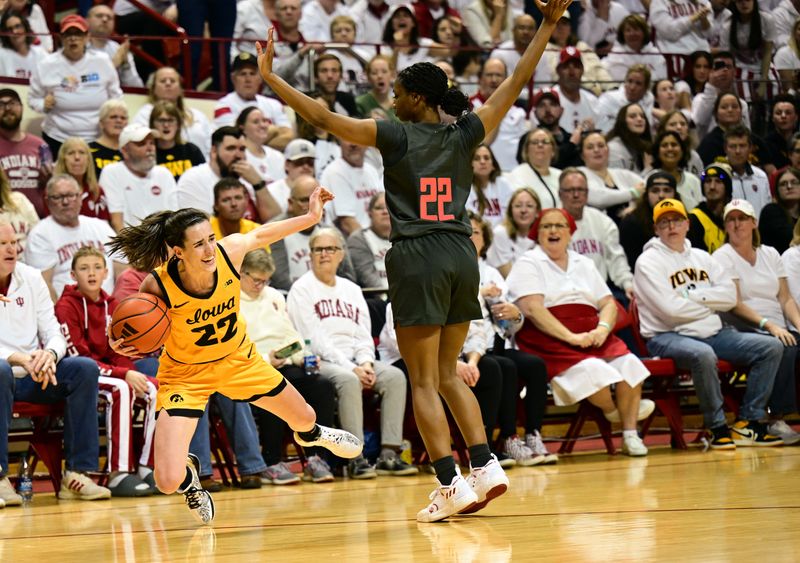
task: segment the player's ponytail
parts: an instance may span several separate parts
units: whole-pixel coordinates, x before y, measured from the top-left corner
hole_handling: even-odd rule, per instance
[[[442,69],[430,62],[420,62],[407,67],[399,73],[398,80],[406,91],[410,93],[415,93],[423,97],[427,105],[435,110],[441,107],[444,112],[451,116],[460,117],[464,112],[469,110],[470,106],[468,98],[456,88],[449,88],[447,76]]]
[[[197,209],[187,208],[175,212],[166,210],[154,213],[148,216],[138,225],[123,228],[111,241],[107,246],[112,252],[120,252],[125,255],[131,267],[137,270],[148,272],[167,261],[169,254],[169,248],[176,246],[183,247],[185,230],[193,225],[209,220],[207,214]]]
[[[471,104],[468,97],[457,88],[451,86],[445,93],[439,105],[446,114],[459,118],[466,113],[471,112]]]

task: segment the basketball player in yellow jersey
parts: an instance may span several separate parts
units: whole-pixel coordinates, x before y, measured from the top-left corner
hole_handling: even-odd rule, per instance
[[[131,266],[142,271],[153,271],[142,283],[140,291],[161,297],[169,308],[172,325],[160,359],[154,469],[156,485],[164,493],[181,492],[196,518],[207,524],[214,518],[214,504],[209,493],[202,489],[198,476],[199,462],[188,450],[190,441],[210,395],[219,392],[234,400],[247,401],[280,417],[294,430],[297,441],[304,446],[323,446],[342,458],[352,458],[361,454],[362,444],[355,436],[344,431],[317,426],[315,413],[294,387],[259,354],[247,336],[245,324],[239,313],[240,286],[239,269],[246,253],[313,226],[321,220],[324,204],[334,196],[319,186],[311,196],[307,215],[260,226],[246,234],[232,234],[217,242],[206,213],[195,209],[159,212],[148,216],[139,226],[123,228],[109,246],[125,254]],[[121,339],[111,343],[115,350],[125,355],[136,355],[135,348],[123,346]]]

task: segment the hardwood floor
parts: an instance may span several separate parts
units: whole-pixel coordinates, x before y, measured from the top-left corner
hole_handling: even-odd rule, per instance
[[[797,483],[800,472],[800,447],[739,449],[734,452],[673,451],[667,448],[653,448],[647,458],[610,457],[601,453],[564,456],[556,466],[511,469],[509,492],[477,515],[455,518],[446,523],[418,525],[414,519],[433,487],[433,476],[383,477],[370,481],[341,481],[331,484],[267,487],[253,491],[232,490],[214,495],[217,513],[213,528],[197,526],[178,495],[140,500],[116,499],[95,502],[57,501],[52,494],[37,494],[31,506],[0,509],[0,561],[57,562],[233,561],[251,563],[258,561],[342,563],[352,561],[441,561],[499,563],[510,561],[751,561],[776,562],[800,560],[800,494]]]

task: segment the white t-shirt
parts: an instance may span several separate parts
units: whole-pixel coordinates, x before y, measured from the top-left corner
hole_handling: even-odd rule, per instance
[[[777,50],[773,58],[773,64],[777,70],[793,70],[795,71],[800,70],[800,59],[791,48],[789,45],[785,45]]]
[[[36,45],[31,45],[27,55],[23,57],[11,48],[0,47],[0,76],[5,77],[13,77],[23,79],[29,79],[41,59],[45,57],[47,53],[43,48]]]
[[[561,171],[560,169],[549,167],[548,174],[544,175],[539,174],[527,163],[522,163],[515,168],[506,177],[513,191],[522,187],[527,187],[532,188],[539,197],[540,202],[543,209],[561,207],[561,202],[559,194],[559,185],[558,181]]]
[[[433,45],[434,41],[430,38],[424,37],[418,37],[418,42],[419,46],[414,53],[398,52],[396,67],[398,73],[408,67],[419,62],[433,62],[434,58],[429,54],[429,48]],[[394,55],[390,46],[382,46],[379,53],[391,57]]]
[[[493,228],[504,218],[513,190],[507,179],[499,175],[494,181],[489,183],[483,191],[485,197],[487,201],[482,217],[490,223]],[[480,215],[479,201],[475,186],[473,185],[466,203],[466,208]]]
[[[551,260],[541,248],[537,247],[516,260],[507,279],[510,299],[514,301],[529,295],[543,295],[545,308],[566,304],[583,304],[596,307],[600,299],[611,294],[607,285],[598,272],[592,260],[568,249],[568,261],[566,271]]]
[[[288,206],[288,200],[290,196],[291,190],[286,181],[286,177],[277,181],[269,183],[266,188],[281,208],[281,213],[286,213]]]
[[[39,222],[39,218],[33,205],[30,201],[23,193],[15,191],[10,191],[10,199],[16,210],[12,210],[8,204],[4,208],[0,208],[0,221],[9,223],[14,231],[17,245],[18,260],[25,262],[24,255],[24,251],[28,235],[34,226]]]
[[[558,85],[554,85],[553,90],[557,92],[560,100],[560,104],[563,109],[559,124],[570,135],[577,125],[586,119],[592,119],[596,126],[599,120],[596,111],[598,104],[598,97],[586,90],[580,89],[580,99],[578,103],[573,102],[563,95]]]
[[[58,224],[51,216],[44,219],[32,229],[28,238],[26,250],[28,264],[43,271],[53,269],[52,285],[57,296],[61,295],[64,286],[75,283],[70,276],[72,257],[82,246],[91,246],[99,249],[105,253],[109,272],[102,286],[107,293],[112,294],[114,287],[113,261],[123,262],[123,259],[110,255],[104,247],[115,233],[106,221],[91,217],[79,216],[79,227],[69,227]]]
[[[179,208],[192,207],[203,211],[209,214],[213,214],[214,198],[214,186],[221,178],[214,172],[209,163],[205,163],[191,168],[180,177],[177,186],[177,201]],[[240,178],[237,180],[246,188],[249,198],[249,208],[245,213],[244,218],[255,221],[260,221],[260,217],[252,215],[257,211],[255,192],[251,184]]]
[[[772,202],[772,197],[767,174],[759,167],[748,165],[748,169],[741,175],[735,171],[731,174],[733,187],[733,198],[745,199],[753,205],[757,217],[760,217],[763,207]]]
[[[491,266],[497,268],[514,261],[527,251],[534,247],[536,243],[524,234],[518,234],[516,240],[511,239],[504,225],[500,224],[493,229],[493,241],[487,252],[486,262]]]
[[[496,137],[490,146],[492,152],[497,160],[502,172],[511,172],[518,164],[516,157],[517,149],[520,138],[530,130],[530,123],[524,110],[516,106],[512,106],[505,115],[500,123]],[[471,99],[474,110],[481,107],[484,103],[476,96]]]
[[[739,289],[743,303],[761,315],[783,328],[787,327],[778,297],[781,278],[787,279],[787,274],[780,255],[773,247],[762,245],[756,249],[756,264],[752,265],[738,254],[730,244],[726,243],[712,254],[712,259],[718,262],[731,278],[738,281]]]
[[[179,209],[176,185],[173,176],[165,167],[155,165],[145,177],[141,177],[132,173],[123,161],[107,165],[103,168],[98,182],[106,195],[109,213],[123,213],[123,224],[128,225],[137,225],[148,215],[158,211]]]
[[[331,23],[334,18],[341,15],[349,15],[349,11],[348,7],[341,3],[337,3],[333,13],[328,13],[317,0],[309,0],[303,4],[301,16],[299,23],[299,30],[306,42],[331,42],[330,27]]]
[[[601,209],[628,202],[635,197],[631,189],[643,183],[642,178],[633,172],[617,168],[609,168],[608,171],[617,189],[607,187],[603,178],[587,167],[582,166],[578,168],[586,175],[589,192],[588,197],[588,204]]]
[[[796,302],[800,303],[800,246],[792,246],[783,253],[782,258],[782,262],[784,266],[787,277],[789,288],[792,295]],[[794,327],[799,330],[800,327]]]
[[[338,158],[328,165],[324,170],[320,179],[320,184],[326,187],[334,193],[335,198],[328,207],[330,222],[334,221],[338,217],[354,217],[362,227],[368,226],[370,221],[367,209],[370,200],[374,194],[384,191],[383,180],[373,166],[365,162],[361,168],[353,167],[342,158]]]
[[[280,127],[291,127],[288,118],[284,112],[283,105],[275,99],[257,94],[255,99],[247,100],[241,97],[234,91],[220,98],[215,107],[214,112],[214,129],[228,125],[234,125],[240,113],[245,109],[256,105],[270,123]]]
[[[285,165],[285,157],[281,152],[265,145],[263,148],[265,152],[264,156],[260,157],[252,153],[248,149],[246,152],[246,159],[258,172],[260,176],[269,182],[286,178]]]

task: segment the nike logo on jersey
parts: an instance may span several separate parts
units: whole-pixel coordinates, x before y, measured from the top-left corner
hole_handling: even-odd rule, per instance
[[[180,308],[184,306],[190,302],[188,301],[187,301],[180,304],[177,304],[173,307],[176,308]]]

